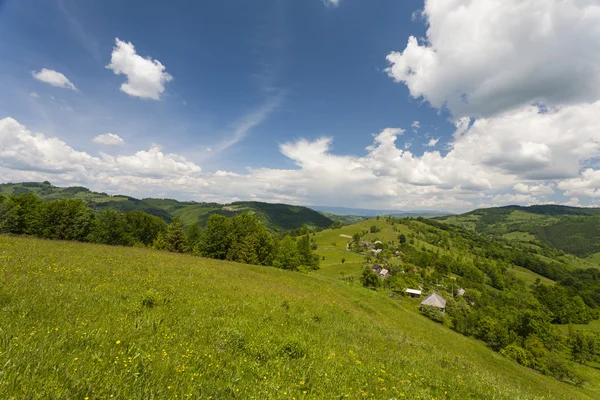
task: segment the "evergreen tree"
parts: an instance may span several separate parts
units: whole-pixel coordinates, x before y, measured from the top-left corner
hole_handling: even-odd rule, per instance
[[[257,254],[258,242],[255,235],[249,235],[244,238],[241,244],[237,257],[238,261],[243,263],[257,265],[259,264],[259,258]]]
[[[182,253],[186,251],[187,247],[187,243],[186,234],[183,228],[183,223],[179,217],[175,217],[169,225],[164,235],[164,240],[167,246],[167,250],[171,252]]]
[[[319,263],[319,259],[317,255],[313,254],[310,244],[310,239],[309,235],[300,237],[296,243],[299,256],[299,261],[300,265],[307,266],[317,270]]]
[[[266,228],[261,224],[254,235],[256,239],[256,252],[258,259],[258,264],[263,265],[272,265],[274,261],[275,257],[275,242],[272,235],[268,232]]]

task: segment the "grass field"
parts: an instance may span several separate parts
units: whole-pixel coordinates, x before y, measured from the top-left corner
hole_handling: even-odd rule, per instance
[[[524,280],[528,285],[534,284],[539,277],[542,283],[550,285],[556,283],[549,279],[524,268],[519,266],[515,266],[510,268],[510,272],[511,271],[518,277]]]
[[[384,293],[370,291],[332,278],[146,250],[0,236],[0,366],[0,399],[158,399],[213,398],[296,399],[307,398],[514,399],[594,399],[600,395],[586,389],[573,387],[524,368],[485,347],[482,343],[460,335],[413,312],[411,302],[391,299]]]

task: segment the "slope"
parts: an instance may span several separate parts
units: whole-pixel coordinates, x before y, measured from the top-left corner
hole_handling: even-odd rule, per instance
[[[520,366],[493,352],[479,342],[460,335],[411,311],[404,303],[380,293],[354,287],[335,280],[274,269],[214,261],[135,248],[123,248],[0,236],[0,261],[5,271],[0,288],[0,364],[4,366],[0,381],[0,398],[290,398],[340,398],[531,399],[592,399],[596,394],[557,381]]]
[[[489,235],[503,236],[508,239],[529,244],[534,247],[547,247],[558,250],[587,259],[587,262],[582,260],[573,260],[573,266],[588,267],[592,264],[598,265],[597,258],[600,251],[600,208],[582,208],[552,205],[537,205],[528,207],[510,206],[475,210],[461,215],[436,218],[437,220]],[[560,257],[560,253],[555,256]]]

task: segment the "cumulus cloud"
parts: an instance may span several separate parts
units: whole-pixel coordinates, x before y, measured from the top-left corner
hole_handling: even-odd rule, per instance
[[[35,92],[32,92],[28,95],[31,95],[29,96],[36,99],[40,98],[39,94]]]
[[[386,70],[390,78],[406,84],[412,97],[424,99],[437,109],[447,108],[455,117],[468,116],[490,116],[539,101],[558,106],[592,102],[600,98],[600,4],[595,0],[488,0],[484,1],[462,0],[427,0],[421,14],[427,26],[426,38],[410,37],[404,50],[387,54],[389,66]]]
[[[558,188],[564,191],[564,196],[571,196],[575,197],[580,196],[586,196],[596,198],[600,197],[600,170],[596,170],[589,168],[583,171],[579,177],[563,181],[558,184]]]
[[[124,144],[124,141],[119,135],[111,133],[105,133],[107,134],[102,134],[98,135],[91,140],[94,142],[100,144],[111,146],[120,146]]]
[[[568,196],[586,199],[600,196],[600,172],[590,169],[580,174],[577,170],[569,171],[571,178],[564,179],[555,167],[577,163],[578,158],[598,153],[597,147],[584,145],[586,132],[573,122],[573,137],[553,139],[551,130],[543,123],[532,123],[551,137],[547,162],[538,166],[549,179],[541,181],[527,178],[529,170],[522,170],[522,157],[507,158],[501,165],[488,161],[505,147],[504,139],[498,132],[517,130],[508,140],[515,141],[514,148],[518,150],[529,139],[519,139],[519,132],[530,131],[532,124],[515,124],[520,118],[492,118],[479,121],[486,129],[474,124],[466,128],[459,123],[453,142],[449,143],[449,151],[444,155],[437,151],[427,151],[419,156],[403,148],[403,129],[387,128],[373,136],[373,141],[362,156],[334,154],[332,138],[324,137],[313,140],[302,139],[280,145],[280,152],[296,165],[292,169],[250,168],[243,172],[220,170],[214,173],[203,172],[200,166],[180,155],[166,153],[156,146],[129,154],[114,156],[102,153],[97,157],[75,149],[58,139],[29,131],[11,117],[0,120],[0,180],[48,180],[59,183],[87,185],[94,189],[137,196],[169,197],[222,202],[237,198],[298,204],[316,204],[407,209],[444,209],[452,211],[462,211],[484,205],[548,203],[556,187]],[[561,119],[554,115],[550,125],[560,124]],[[578,120],[566,112],[572,122]],[[548,118],[543,112],[539,117]]]
[[[125,42],[116,38],[116,43],[111,56],[111,63],[105,67],[111,70],[118,75],[126,75],[127,81],[121,85],[120,90],[131,96],[147,99],[159,100],[161,95],[165,89],[164,85],[174,78],[166,71],[166,67],[157,60],[149,57],[144,58],[137,54],[134,45],[130,42]]]
[[[428,143],[425,144],[426,147],[435,147],[439,141],[441,139],[439,138],[431,138]]]
[[[415,121],[412,122],[411,127],[416,128],[414,129],[419,129],[420,127],[420,121],[415,120]]]
[[[39,81],[44,82],[56,87],[60,87],[70,89],[76,91],[77,89],[73,83],[63,74],[59,72],[49,69],[44,68],[37,72],[33,71],[32,76]]]
[[[101,153],[101,157],[95,157],[85,152],[77,151],[58,138],[48,137],[41,133],[34,133],[28,130],[12,118],[5,118],[0,121],[0,167],[6,170],[35,172],[68,176],[74,181],[94,182],[109,177],[113,180],[125,177],[151,177],[167,179],[178,178],[182,175],[194,176],[201,171],[200,167],[182,157],[172,154],[165,154],[156,147],[146,151],[141,151],[129,156],[119,156],[115,157]]]

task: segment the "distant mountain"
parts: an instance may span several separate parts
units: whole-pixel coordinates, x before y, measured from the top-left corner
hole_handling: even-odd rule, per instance
[[[383,216],[406,217],[419,217],[419,216],[428,218],[435,217],[453,215],[452,213],[441,211],[417,210],[406,211],[398,210],[379,210],[371,209],[351,208],[341,207],[319,206],[308,206],[313,210],[337,215],[340,216],[353,216],[370,217]]]
[[[198,222],[204,226],[209,216],[213,214],[218,214],[229,216],[245,212],[255,213],[270,230],[281,232],[296,229],[304,226],[311,227],[325,228],[331,226],[334,221],[326,216],[307,207],[257,202],[236,202],[228,204],[193,202],[183,202],[172,199],[163,199],[151,198],[139,199],[127,196],[94,192],[84,187],[69,187],[63,188],[54,186],[48,182],[0,183],[0,193],[5,195],[14,194],[33,193],[45,200],[55,200],[65,198],[72,198],[84,200],[94,209],[101,209],[107,207],[112,207],[122,211],[140,210],[162,218],[169,222],[173,217],[179,216],[186,226]]]
[[[502,236],[510,240],[517,240],[525,242],[538,243],[564,251],[564,252],[587,258],[595,262],[600,259],[600,208],[584,208],[555,205],[536,205],[527,207],[513,205],[509,206],[474,210],[461,215],[450,216],[435,218],[438,220],[489,235]]]

